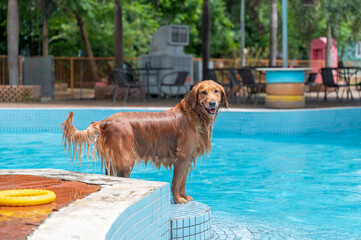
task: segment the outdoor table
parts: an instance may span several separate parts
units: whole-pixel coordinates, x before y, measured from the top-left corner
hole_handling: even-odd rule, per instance
[[[159,81],[159,72],[163,70],[171,70],[174,68],[168,67],[149,67],[147,64],[145,68],[137,68],[137,70],[142,71],[146,71],[145,76],[146,74],[146,78],[147,98],[151,97],[150,96],[149,91],[150,84],[149,83],[149,76],[152,74],[149,72],[153,71],[157,72],[153,75],[157,75],[157,81]]]
[[[310,71],[314,69],[310,68],[281,68],[273,67],[269,68],[268,67],[264,68],[255,68],[256,71],[265,72],[266,82],[266,107],[275,108],[301,108],[305,107],[304,87],[305,75],[305,71]]]
[[[353,76],[357,76],[357,72],[361,69],[360,67],[338,67],[337,69],[338,74],[345,80],[346,85],[347,101],[349,100],[349,94],[352,102],[354,100],[351,89],[351,79]]]

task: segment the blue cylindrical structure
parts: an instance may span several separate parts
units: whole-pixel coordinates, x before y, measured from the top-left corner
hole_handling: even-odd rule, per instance
[[[305,71],[309,71],[313,69],[309,68],[256,68],[257,71],[261,71],[266,72],[266,107],[273,108],[301,108],[305,107],[304,86],[305,75]]]

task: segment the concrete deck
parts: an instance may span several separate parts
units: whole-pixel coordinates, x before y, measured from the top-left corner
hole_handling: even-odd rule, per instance
[[[92,184],[88,184],[77,181],[66,181],[59,179],[28,175],[0,175],[0,190],[27,189],[40,189],[53,191],[56,195],[55,201],[47,204],[32,206],[0,206],[0,239],[5,240],[11,240],[24,239],[52,213],[58,211],[72,202],[81,199],[90,194],[99,190],[101,186]]]
[[[106,235],[121,214],[130,206],[158,189],[168,185],[168,183],[158,182],[154,182],[92,174],[79,173],[62,170],[48,169],[39,169],[25,170],[0,170],[0,175],[6,176],[17,175],[25,175],[40,176],[52,179],[82,182],[89,184],[100,186],[100,190],[72,203],[58,211],[52,211],[53,207],[49,208],[51,214],[42,224],[38,223],[34,226],[40,225],[27,239],[41,240],[54,239],[106,239]],[[3,208],[0,209],[0,215],[2,215]],[[19,231],[19,229],[13,229],[10,231]]]

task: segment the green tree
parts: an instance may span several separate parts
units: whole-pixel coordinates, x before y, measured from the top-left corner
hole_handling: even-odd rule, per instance
[[[115,8],[114,27],[114,46],[115,64],[114,68],[122,68],[123,62],[123,33],[122,14],[122,2],[119,0],[115,0]]]
[[[5,40],[7,35],[7,3],[4,1],[0,1],[0,55],[5,54],[6,54],[7,50],[7,40]]]
[[[249,0],[245,2],[245,46],[248,51],[247,56],[248,59],[268,58],[269,54],[269,30],[270,5],[269,1],[265,0]],[[235,47],[239,46],[240,32],[240,0],[226,0],[225,3],[226,9],[226,13],[228,14],[230,22],[232,22],[234,26],[232,29],[235,45]]]
[[[155,9],[152,3],[147,1],[123,1],[123,24],[124,34],[123,32],[124,55],[130,57],[139,57],[140,54],[144,54],[148,52],[150,48],[152,37],[160,25],[159,14]]]
[[[320,13],[322,10],[320,5],[312,6],[310,7],[304,6],[304,0],[295,0],[289,9],[289,23],[288,21],[289,29],[289,35],[290,47],[292,48],[289,52],[291,58],[295,58],[297,56],[300,58],[309,58],[310,48],[311,41],[315,38],[323,35],[320,35],[320,27],[323,23],[321,21],[322,17]]]
[[[94,80],[98,80],[99,78],[97,67],[94,57],[91,45],[88,35],[86,26],[86,22],[84,20],[83,16],[87,14],[93,16],[96,8],[99,3],[95,1],[80,0],[76,1],[68,0],[58,0],[57,4],[63,9],[63,11],[71,17],[76,19],[81,35],[83,41],[84,47],[86,54],[90,59],[90,66],[92,74]]]
[[[86,48],[79,27],[81,20],[86,24],[86,33],[94,56],[114,56],[115,20],[115,0],[81,0],[77,1],[65,0],[23,0],[18,2],[19,6],[19,45],[20,53],[39,55],[46,52],[46,42],[48,42],[48,53],[57,56],[76,56],[79,49]],[[171,24],[184,24],[189,26],[190,32],[190,45],[185,47],[185,51],[197,57],[202,55],[202,41],[201,37],[202,19],[202,0],[184,0],[180,1],[168,0],[136,0],[128,1],[122,0],[123,44],[124,57],[136,57],[149,51],[152,36],[159,26]],[[361,14],[359,8],[361,0],[346,1],[336,0],[315,0],[317,4],[313,7],[305,7],[302,0],[296,0],[289,4],[288,25],[289,55],[290,59],[306,58],[309,53],[310,43],[312,39],[326,35],[327,29],[326,13],[330,14],[330,28],[332,37],[336,40],[341,57],[343,50],[346,46],[351,45],[359,38]],[[210,57],[217,57],[234,58],[239,57],[240,23],[240,0],[209,0],[210,14],[212,18],[210,38]],[[267,59],[270,55],[271,47],[270,40],[270,1],[264,0],[245,0],[246,38],[247,59],[258,58]],[[0,54],[7,54],[6,28],[7,24],[6,15],[8,8],[8,1],[0,1],[0,36]],[[58,3],[47,18],[49,40],[46,41],[46,26],[43,10],[38,6],[41,1],[48,3],[53,1]],[[63,5],[71,11],[77,10],[80,16],[80,20],[65,13],[59,5]],[[278,1],[278,11],[280,11],[280,1]],[[276,42],[280,41],[279,35]]]
[[[202,45],[201,33],[202,25],[202,7],[203,1],[195,0],[173,1],[175,0],[161,0],[157,1],[152,1],[156,10],[159,21],[159,25],[180,24],[188,25],[190,33],[190,45],[185,47],[185,51],[199,57],[203,54],[201,53]],[[209,2],[210,15],[212,19],[210,34],[210,57],[230,57],[234,56],[237,46],[234,31],[234,25],[230,20],[226,10],[225,2],[221,0],[213,0]]]
[[[209,79],[208,74],[208,68],[210,53],[210,40],[211,22],[209,1],[208,0],[203,0],[202,14],[202,60],[203,58],[202,65],[202,72],[203,80],[205,80]]]
[[[53,12],[56,10],[56,5],[54,1],[52,0],[37,0],[38,7],[40,12],[41,12],[41,16],[42,26],[41,25],[42,31],[42,55],[44,56],[48,56],[49,54],[49,48],[48,50],[49,42],[49,41],[48,21]]]
[[[327,38],[326,51],[325,63],[326,67],[332,67],[331,50],[331,40],[334,35],[334,39],[339,40],[342,42],[342,38],[338,29],[340,29],[343,23],[347,22],[348,16],[354,11],[356,6],[359,6],[360,2],[359,0],[352,1],[332,0],[322,0],[321,3],[322,7],[323,7],[326,20],[326,34]]]
[[[277,50],[277,37],[278,21],[278,17],[277,0],[273,0],[271,1],[270,2],[270,23],[269,27],[270,31],[270,39],[269,44],[270,50],[269,61],[269,65],[272,66],[276,66]]]

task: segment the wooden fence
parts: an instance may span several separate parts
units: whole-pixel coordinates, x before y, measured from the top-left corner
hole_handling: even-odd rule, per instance
[[[55,79],[56,83],[66,83],[72,92],[72,96],[74,96],[73,91],[76,88],[89,89],[94,87],[96,80],[92,78],[90,66],[90,58],[86,57],[54,57],[54,63]],[[94,57],[98,69],[98,73],[101,79],[100,80],[108,83],[111,70],[114,65],[114,57]],[[240,66],[240,59],[210,59],[213,64],[214,68],[236,68]],[[7,85],[9,84],[7,56],[0,55],[0,85]],[[315,67],[320,68],[324,67],[324,60],[316,60],[312,61],[308,60],[289,60],[287,64],[302,67]],[[269,61],[264,59],[249,59],[245,61],[247,66],[268,66]],[[202,70],[199,67],[202,60],[201,58],[194,58],[194,79],[199,80],[197,78]],[[139,67],[139,58],[125,58],[124,60],[128,62],[135,67]],[[21,64],[19,64],[20,69],[19,68],[20,84],[22,77]],[[282,66],[282,60],[277,60],[277,66]],[[19,56],[19,63],[22,61],[21,56]],[[346,65],[351,65],[356,63],[346,63]]]

